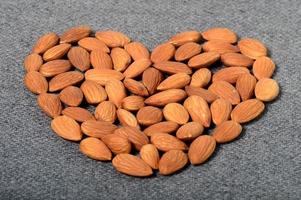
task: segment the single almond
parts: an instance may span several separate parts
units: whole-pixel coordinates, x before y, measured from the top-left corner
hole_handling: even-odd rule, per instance
[[[45,63],[40,67],[39,71],[43,76],[48,77],[52,77],[65,72],[69,71],[71,68],[71,62],[70,64],[69,60],[57,59],[58,60],[53,60]]]
[[[213,74],[212,79],[213,82],[220,81],[225,81],[231,83],[236,83],[237,80],[240,75],[245,74],[249,74],[250,72],[247,68],[243,67],[227,67],[229,68],[225,68],[221,69],[215,73]]]
[[[48,61],[62,58],[69,50],[71,47],[71,45],[69,44],[61,44],[57,45],[47,50],[43,55],[43,57],[44,61]]]
[[[204,163],[213,153],[215,149],[216,145],[216,141],[215,140],[212,136],[206,135],[202,135],[195,139],[191,144],[189,148],[188,155],[191,164],[196,165]]]
[[[265,107],[264,103],[262,101],[255,99],[251,99],[244,101],[237,105],[233,110],[231,114],[231,119],[239,123],[245,123],[250,121],[254,119],[260,115],[263,111]]]
[[[38,71],[41,66],[42,66],[43,62],[42,58],[39,54],[35,53],[33,53],[29,55],[25,58],[24,63],[25,70],[28,72],[33,71]]]
[[[66,87],[76,84],[80,82],[84,79],[84,75],[82,73],[75,71],[68,71],[70,72],[65,72],[57,75],[50,80],[49,83],[49,91],[52,92],[53,92],[64,89]]]
[[[123,74],[117,71],[110,69],[90,69],[85,72],[85,78],[86,80],[90,80],[95,82],[103,86],[109,81],[113,79],[120,80],[121,80],[124,78]]]
[[[165,106],[163,109],[163,113],[164,117],[166,120],[175,122],[182,125],[187,123],[189,119],[189,115],[186,109],[181,104],[177,103],[170,103],[166,105]]]
[[[205,87],[210,82],[211,78],[211,71],[209,69],[205,68],[202,68],[194,72],[191,78],[190,86],[195,87]]]
[[[153,175],[152,168],[140,158],[136,156],[129,154],[119,154],[113,158],[112,163],[112,164],[116,170],[122,173],[132,176],[143,177]]]
[[[185,91],[180,89],[169,89],[155,94],[147,98],[145,101],[146,104],[156,106],[163,106],[169,103],[174,103],[178,102],[182,100],[187,96]]]
[[[183,125],[178,129],[176,133],[176,137],[180,139],[181,140],[188,141],[193,140],[202,134],[204,130],[204,128],[201,123],[195,122],[190,122],[188,123]]]
[[[229,66],[238,66],[249,67],[253,65],[254,60],[242,54],[238,53],[226,53],[222,55],[221,56],[221,61],[224,65]]]
[[[211,122],[211,113],[207,102],[201,97],[200,96],[192,95],[193,96],[189,96],[184,102],[184,106],[188,112],[193,121],[201,123],[204,127],[209,127]]]
[[[199,42],[201,39],[201,33],[196,31],[185,31],[187,32],[182,32],[175,35],[170,38],[169,43],[170,43],[176,46],[180,46],[186,43],[191,42]]]
[[[221,98],[225,98],[224,99],[229,101],[232,105],[236,105],[240,103],[240,98],[239,94],[235,88],[229,83],[225,81],[215,81],[209,86],[208,90],[210,91]]]
[[[115,104],[116,107],[119,108],[121,107],[122,100],[126,97],[126,91],[124,86],[122,82],[118,80],[115,79],[111,79],[105,86],[105,90],[108,96],[108,99]]]
[[[277,82],[273,79],[267,78],[261,78],[257,83],[255,87],[255,94],[256,98],[262,101],[267,102],[274,100],[278,95],[279,93],[279,86]]]
[[[142,77],[142,81],[144,85],[145,85],[148,90],[149,94],[151,95],[155,93],[157,87],[163,79],[163,74],[158,70],[154,68],[150,67],[143,72]]]
[[[205,52],[216,52],[220,54],[229,53],[234,53],[239,52],[239,48],[238,47],[231,44],[230,43],[218,40],[212,40],[205,42],[202,47]]]
[[[97,138],[89,137],[82,140],[79,145],[79,148],[81,152],[90,158],[97,160],[104,161],[108,161],[112,159],[112,154],[108,147],[99,139]]]
[[[47,92],[48,88],[48,83],[45,77],[40,73],[36,71],[31,71],[27,73],[24,78],[24,83],[25,85],[32,93],[39,94],[46,92]]]
[[[220,59],[220,54],[216,52],[212,51],[214,52],[205,52],[192,57],[188,62],[188,65],[189,67],[199,69],[197,68],[209,67],[214,63]]]
[[[143,148],[140,149],[140,153],[139,153],[142,160],[144,160],[150,167],[154,169],[158,169],[159,165],[159,162],[160,158],[159,153],[156,147],[152,144],[147,144],[141,147]]]
[[[117,111],[117,115],[118,119],[121,124],[121,125],[126,126],[136,127],[138,128],[139,126],[136,118],[135,115],[128,111],[124,109],[119,108]]]
[[[122,108],[123,108],[129,111],[134,111],[138,110],[146,105],[144,103],[144,98],[140,96],[132,95],[131,96],[125,97],[122,101]]]
[[[95,119],[92,113],[90,112],[86,109],[79,107],[66,107],[62,112],[62,114],[67,116],[79,122],[83,122],[89,120],[93,120]]]
[[[155,133],[151,135],[151,143],[155,145],[157,148],[158,149],[165,152],[172,150],[187,150],[188,148],[186,144],[174,136],[166,133],[162,133],[158,132],[160,133]]]
[[[159,122],[162,121],[163,117],[162,110],[156,107],[150,106],[145,106],[147,107],[143,107],[137,112],[137,116],[136,116],[139,123],[139,124],[148,126]]]
[[[148,59],[150,58],[150,54],[148,50],[142,43],[138,42],[132,42],[125,45],[124,48],[130,55],[133,59],[133,60]]]
[[[184,167],[187,163],[188,162],[188,158],[187,156],[183,151],[179,150],[171,150],[167,152],[163,154],[163,155],[159,162],[159,170],[160,174],[165,175],[169,175],[174,173],[178,171]]]
[[[226,143],[232,141],[237,138],[240,134],[242,130],[242,126],[238,123],[234,121],[230,120],[232,121],[225,121],[220,124],[214,129],[212,133],[212,137],[216,140],[217,143]]]
[[[65,104],[69,106],[79,106],[83,99],[83,95],[82,91],[78,87],[72,86],[68,86],[61,91],[59,95],[61,101]]]
[[[176,123],[171,121],[162,121],[164,122],[160,122],[147,127],[143,132],[148,136],[150,136],[155,133],[161,132],[166,133],[171,133],[176,131],[179,127],[180,126]]]
[[[113,48],[110,55],[111,56],[114,68],[117,71],[123,71],[128,67],[131,62],[131,58],[127,51],[126,52],[123,48],[115,47],[117,48]]]
[[[248,73],[247,73],[240,75],[236,82],[236,88],[243,102],[244,101],[248,99],[252,98],[253,94],[254,96],[254,91],[256,83],[257,82],[255,77],[252,75]]]
[[[210,91],[206,89],[197,87],[190,86],[186,86],[185,89],[186,92],[188,96],[196,95],[201,97],[206,101],[209,103],[211,103],[217,99],[219,97]]]
[[[117,47],[122,47],[129,43],[131,39],[124,34],[120,32],[112,31],[104,31],[102,32],[96,32],[95,37],[106,44],[107,46],[112,48]]]
[[[189,84],[190,80],[190,76],[188,74],[184,73],[178,73],[173,75],[172,75],[167,78],[160,83],[157,87],[157,90],[162,90],[175,89],[179,89],[184,87]]]
[[[143,146],[149,143],[149,140],[147,136],[137,128],[133,127],[126,126],[118,129],[118,134],[123,135],[123,137],[127,137],[130,142],[134,145],[135,149],[139,151],[142,147]]]
[[[48,33],[40,37],[35,44],[32,50],[33,53],[40,54],[45,52],[49,49],[53,47],[58,44],[59,38],[56,33],[50,32],[52,33]]]
[[[163,43],[165,44],[161,44],[154,48],[151,54],[151,58],[150,56],[152,62],[155,63],[166,61],[169,61],[174,55],[176,50],[174,45],[173,45],[169,43]]]
[[[80,88],[82,91],[87,102],[91,104],[96,104],[106,100],[107,98],[107,94],[104,88],[99,84],[93,81],[92,81],[87,80],[82,83]]]
[[[112,69],[113,67],[113,63],[111,57],[105,52],[101,50],[93,50],[90,55],[90,60],[92,65],[94,69]]]
[[[48,115],[48,116],[53,118],[60,115],[62,110],[62,107],[61,102],[59,98],[56,94],[43,93],[39,95],[37,99],[37,102],[42,111]]]
[[[117,117],[116,112],[116,108],[114,104],[112,102],[108,101],[103,101],[96,107],[95,112],[95,117],[97,120],[109,122],[114,123]]]
[[[212,116],[212,120],[214,124],[218,125],[225,121],[227,121],[230,117],[230,115],[232,111],[232,106],[230,102],[222,98],[220,98],[216,100],[210,105],[211,114]]]
[[[73,66],[80,70],[81,71],[85,71],[89,69],[90,67],[90,55],[88,51],[81,47],[72,47],[69,51],[67,55],[69,60]]]
[[[257,58],[253,64],[253,73],[254,75],[258,80],[264,78],[268,78],[272,77],[273,74],[275,70],[275,64],[271,58],[264,56]]]
[[[102,140],[107,146],[114,154],[129,153],[130,153],[131,149],[131,144],[128,139],[117,134],[110,134],[108,135],[104,135],[106,136],[102,137]]]
[[[259,41],[259,40],[251,38],[242,38],[238,43],[238,47],[241,53],[244,55],[253,59],[256,59],[262,56],[266,56],[267,54],[267,49],[264,45],[264,44]]]
[[[101,50],[107,53],[111,52],[110,51],[110,50],[106,45],[105,43],[93,37],[86,37],[78,41],[78,45],[84,48],[89,51],[97,50]]]
[[[168,61],[162,61],[164,62],[155,63],[154,66],[157,69],[168,74],[172,74],[181,73],[191,74],[192,72],[192,70],[185,64],[180,62]]]
[[[83,25],[79,26],[73,27],[65,31],[60,37],[60,43],[71,43],[79,41],[79,40],[88,36],[89,36],[90,32],[91,32],[91,28],[89,26],[85,25]]]
[[[188,42],[178,48],[175,53],[175,60],[178,61],[183,61],[188,59],[200,53],[202,49],[200,44],[198,44],[194,42]]]
[[[67,116],[58,116],[51,121],[51,127],[54,132],[59,136],[67,140],[75,141],[79,141],[82,139],[82,135],[83,135],[81,131],[80,126],[75,120]]]
[[[144,72],[149,66],[150,68],[151,62],[149,59],[140,59],[135,61],[130,65],[128,67],[123,73],[126,78],[133,78],[138,76]]]
[[[212,28],[205,30],[207,31],[202,32],[202,37],[206,40],[219,40],[230,43],[236,43],[237,41],[237,35],[231,30],[227,28],[217,27],[216,28]]]
[[[81,129],[83,133],[87,135],[92,137],[101,138],[106,135],[111,134],[117,129],[117,126],[109,122],[102,121],[88,120],[81,124]]]
[[[126,86],[127,90],[136,95],[143,96],[149,96],[149,94],[147,88],[143,85],[144,84],[140,82],[133,79],[127,78],[123,81],[125,88]]]

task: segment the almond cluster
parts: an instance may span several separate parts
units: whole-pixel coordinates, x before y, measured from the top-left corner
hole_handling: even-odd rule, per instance
[[[51,128],[57,135],[67,140],[79,142],[79,148],[82,153],[95,160],[110,161],[118,172],[133,176],[151,176],[157,169],[161,175],[169,175],[183,168],[189,162],[194,165],[202,164],[213,154],[218,144],[226,143],[238,138],[242,130],[242,125],[258,117],[265,110],[264,102],[273,101],[279,94],[279,84],[271,78],[275,69],[275,63],[267,56],[268,52],[264,44],[253,38],[244,38],[240,40],[234,32],[226,28],[212,28],[203,32],[189,31],[176,34],[167,41],[157,46],[150,52],[142,43],[133,41],[122,33],[114,31],[100,31],[93,34],[89,26],[78,26],[70,29],[59,36],[55,33],[48,33],[38,39],[31,52],[25,59],[24,64],[26,72],[24,83],[30,91],[38,95],[37,102],[42,111],[52,118]]]

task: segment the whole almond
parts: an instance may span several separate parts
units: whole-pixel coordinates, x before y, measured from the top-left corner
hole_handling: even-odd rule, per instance
[[[231,114],[231,119],[239,123],[245,123],[250,121],[254,119],[260,115],[263,111],[265,107],[264,103],[262,101],[255,99],[251,99],[244,101],[237,105],[233,110]]]
[[[200,53],[202,48],[201,49],[201,45],[194,42],[188,42],[178,48],[175,53],[175,60],[178,61],[183,61],[188,59]]]
[[[80,82],[84,79],[84,75],[82,73],[75,71],[68,71],[70,72],[65,72],[57,75],[50,80],[49,83],[49,91],[52,92],[64,89],[66,87],[76,84]]]
[[[83,99],[83,95],[82,91],[78,87],[72,86],[68,86],[61,91],[59,95],[61,101],[65,104],[69,106],[79,106]]]
[[[93,37],[86,37],[84,38],[79,41],[78,40],[78,45],[84,48],[89,51],[97,50],[101,50],[107,53],[111,52],[110,51],[110,50],[106,45],[105,43]]]
[[[188,161],[188,157],[187,156],[183,151],[179,150],[171,150],[167,152],[163,154],[163,155],[159,162],[159,170],[160,174],[164,175],[168,175],[172,174],[181,169],[186,165]]]
[[[102,32],[96,32],[95,37],[106,44],[107,46],[112,48],[117,47],[122,47],[129,43],[130,42],[130,38],[129,38],[125,35],[122,33],[114,31],[104,31]]]
[[[244,101],[248,99],[252,98],[253,94],[254,96],[254,91],[256,83],[257,82],[255,77],[253,75],[246,73],[241,75],[240,75],[236,82],[236,88],[243,102]]]
[[[83,122],[89,120],[93,120],[95,119],[92,113],[91,113],[86,109],[79,107],[66,107],[62,112],[62,114],[71,118],[79,122]]]
[[[132,95],[131,96],[125,97],[122,101],[122,108],[123,108],[130,111],[134,111],[138,110],[143,107],[144,107],[144,98],[140,96]]]
[[[79,124],[73,119],[69,117],[65,116],[57,116],[59,117],[55,117],[51,122],[51,127],[54,132],[61,137],[67,140],[76,141],[80,141],[82,138],[82,132],[81,132]]]
[[[187,150],[187,148],[186,144],[174,136],[166,133],[162,133],[158,132],[160,133],[155,133],[151,135],[151,143],[154,144],[157,148],[158,149],[165,152],[167,151],[174,150]]]
[[[42,111],[48,115],[48,116],[53,118],[60,115],[62,110],[62,107],[61,102],[59,98],[56,94],[43,93],[39,95],[37,99],[37,102]]]
[[[138,127],[136,128],[140,127],[139,126],[136,118],[135,115],[128,111],[124,109],[119,108],[117,111],[117,115],[119,122],[124,126]]]
[[[47,50],[43,55],[43,57],[44,61],[48,61],[62,58],[69,50],[71,47],[71,45],[69,44],[61,44],[57,45]]]
[[[212,79],[213,82],[220,81],[225,81],[231,83],[235,83],[240,75],[245,74],[249,74],[250,72],[247,68],[243,67],[227,67],[229,68],[225,68],[221,69],[215,73],[213,74]]]
[[[217,99],[219,97],[210,91],[206,89],[197,87],[187,86],[186,85],[185,90],[188,96],[196,95],[202,97],[203,99],[209,103],[211,103]]]
[[[188,74],[184,73],[178,73],[173,75],[172,75],[167,78],[160,83],[157,87],[157,90],[162,90],[175,89],[179,89],[184,87],[189,84],[190,80],[190,76]]]
[[[103,101],[96,107],[95,112],[95,116],[97,120],[109,122],[114,123],[116,119],[117,115],[116,114],[116,108],[114,104],[112,102],[108,101]]]
[[[78,41],[81,39],[86,37],[89,36],[90,32],[91,32],[91,28],[89,26],[85,25],[83,25],[79,26],[73,27],[65,31],[60,37],[60,43],[70,43]]]
[[[212,120],[214,124],[218,125],[225,121],[227,121],[230,117],[231,112],[232,110],[232,106],[230,102],[222,98],[220,98],[216,100],[210,105],[211,114],[212,116]]]
[[[257,58],[253,64],[253,73],[254,75],[258,80],[264,78],[268,78],[272,77],[273,74],[275,69],[275,63],[269,57],[263,56],[258,58]]]
[[[253,59],[256,59],[262,56],[266,56],[267,54],[267,50],[263,43],[262,44],[259,40],[251,38],[242,38],[238,43],[238,47],[240,51],[243,55],[247,56]]]
[[[148,50],[142,43],[138,42],[132,42],[125,45],[124,48],[130,55],[133,59],[133,60],[148,59],[150,58],[150,54]]]
[[[40,67],[39,71],[43,76],[47,77],[51,77],[68,71],[71,69],[71,62],[70,64],[69,60],[57,59],[59,60],[53,60],[45,63]]]
[[[129,154],[119,154],[113,158],[112,163],[116,170],[122,173],[132,176],[143,177],[152,175],[152,168],[147,164],[140,158],[136,156]]]
[[[191,163],[191,164],[196,165],[204,163],[213,153],[215,149],[216,145],[216,141],[215,140],[212,136],[206,135],[202,135],[195,139],[191,144],[188,152],[188,156]]]
[[[126,91],[124,86],[122,82],[118,80],[114,79],[112,79],[105,85],[105,89],[107,93],[109,100],[114,103],[117,108],[120,108],[121,106],[122,101],[126,96]]]
[[[43,63],[42,57],[39,54],[33,53],[29,55],[25,58],[24,63],[25,70],[28,72],[33,71],[38,71],[41,66]]]
[[[256,98],[262,101],[268,102],[273,100],[278,96],[279,92],[279,86],[277,82],[273,79],[267,78],[261,78],[257,83],[255,87],[255,94]]]
[[[123,74],[117,71],[110,69],[91,69],[85,72],[85,78],[86,80],[90,80],[95,82],[103,86],[109,81],[113,79],[120,80],[121,80],[124,78]]]
[[[212,66],[211,65],[220,59],[220,54],[216,52],[205,52],[203,53],[202,53],[192,57],[188,62],[188,66],[192,68],[198,69],[199,68]]]
[[[154,67],[159,70],[168,74],[172,74],[181,73],[191,74],[192,72],[192,70],[185,64],[180,62],[168,61],[162,61],[164,62],[159,62],[154,64]]]
[[[162,121],[163,115],[161,109],[160,109],[156,107],[150,106],[145,106],[147,107],[142,107],[137,113],[137,119],[139,123],[139,124],[143,125],[147,125],[148,126],[159,122]]]
[[[93,81],[92,81],[87,80],[82,83],[80,88],[82,91],[87,102],[91,104],[96,104],[101,102],[107,99],[107,94],[104,88],[99,84]]]
[[[180,46],[188,42],[199,42],[201,39],[201,33],[196,31],[185,31],[187,32],[182,32],[175,35],[170,38],[169,43],[170,43],[176,46]]]
[[[32,92],[36,94],[40,94],[46,92],[47,92],[48,88],[48,83],[45,77],[40,73],[36,71],[31,71],[27,73],[24,78],[24,83],[27,88]]]
[[[216,28],[212,28],[205,30],[207,31],[202,32],[202,37],[206,40],[219,40],[230,43],[236,43],[237,41],[237,37],[235,33],[231,30],[227,28],[217,27]]]
[[[40,54],[45,52],[49,49],[56,45],[58,43],[59,39],[59,38],[56,33],[50,32],[52,33],[48,33],[40,37],[37,41],[32,50],[33,53]]]
[[[138,76],[144,72],[149,66],[150,68],[151,62],[149,59],[140,59],[135,61],[129,66],[128,67],[124,72],[125,73],[123,73],[126,78],[133,78]]]
[[[180,89],[169,89],[155,94],[147,98],[145,101],[146,104],[156,106],[163,106],[169,103],[173,103],[178,102],[182,100],[187,96],[185,91]]]
[[[103,138],[102,136],[102,140],[114,154],[129,153],[130,153],[131,149],[131,144],[128,139],[117,134],[111,134],[107,135],[106,134]]]
[[[150,167],[154,169],[158,169],[159,167],[159,162],[160,158],[159,153],[156,147],[152,144],[147,144],[141,147],[143,148],[140,149],[140,153],[139,153],[142,160],[144,160]]]
[[[177,123],[169,121],[162,121],[164,122],[160,122],[147,127],[143,132],[148,136],[150,136],[155,133],[161,132],[166,133],[171,133],[176,131],[179,127],[179,125]]]
[[[112,59],[114,69],[117,71],[123,71],[128,67],[131,62],[131,58],[129,54],[123,48],[115,47],[117,48],[113,48],[110,55]]]
[[[204,129],[204,128],[200,123],[196,122],[190,122],[188,123],[183,125],[178,129],[176,133],[176,137],[180,139],[185,141],[189,141],[194,139],[201,135],[203,133]]]
[[[211,78],[211,71],[209,69],[205,68],[202,68],[200,69],[193,73],[193,74],[191,78],[190,86],[195,87],[204,87],[210,82]]]
[[[109,122],[102,121],[88,120],[81,124],[81,129],[83,133],[87,135],[92,137],[101,138],[106,135],[111,134],[117,129],[117,126]]]
[[[179,124],[185,124],[187,123],[189,119],[189,115],[186,109],[181,104],[177,103],[168,103],[163,109],[163,114],[166,120],[175,122]]]
[[[137,128],[133,127],[125,126],[123,127],[118,129],[119,134],[127,137],[130,142],[134,145],[135,149],[139,151],[142,147],[144,145],[148,144],[149,142],[149,140],[147,136]]]
[[[127,78],[123,81],[125,88],[126,86],[127,90],[136,95],[143,96],[148,96],[149,94],[147,88],[143,85],[144,84],[140,82],[133,79]]]
[[[72,47],[69,51],[67,55],[69,60],[73,66],[80,70],[81,71],[85,71],[90,68],[90,55],[88,51],[81,47]]]
[[[209,127],[211,122],[211,113],[207,102],[201,97],[200,96],[192,95],[193,96],[189,96],[184,102],[184,106],[188,112],[193,121],[201,123],[204,127]]]
[[[150,56],[152,62],[155,63],[166,61],[170,60],[174,55],[176,50],[174,45],[173,45],[169,43],[163,43],[165,44],[161,44],[154,48],[151,54],[151,58]]]
[[[250,58],[242,54],[238,53],[226,53],[222,55],[221,56],[221,60],[224,65],[229,66],[239,66],[248,67],[252,66],[253,62],[254,62],[253,59]]]
[[[79,145],[79,148],[81,152],[90,158],[97,160],[104,161],[108,161],[112,159],[112,154],[108,147],[100,140],[97,138],[89,137],[82,140]]]
[[[158,70],[154,68],[150,67],[143,72],[142,77],[142,81],[144,85],[145,85],[148,90],[150,95],[154,94],[156,90],[157,87],[163,79],[163,74]]]
[[[229,83],[225,81],[215,81],[209,86],[208,90],[210,91],[221,98],[225,98],[224,99],[229,101],[232,105],[236,105],[240,103],[240,97],[236,89]]]
[[[231,141],[237,138],[240,134],[242,130],[242,126],[238,123],[234,121],[224,121],[215,128],[212,133],[212,137],[216,140],[217,143],[226,143]]]
[[[101,50],[93,50],[90,55],[90,60],[92,65],[94,69],[112,69],[113,67],[113,63],[111,57],[105,52]]]
[[[238,47],[231,44],[230,43],[218,40],[211,40],[209,41],[204,43],[202,47],[205,52],[216,52],[220,54],[229,53],[234,53],[239,52],[239,48]]]

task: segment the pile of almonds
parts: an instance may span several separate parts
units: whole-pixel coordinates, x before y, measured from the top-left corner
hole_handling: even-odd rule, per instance
[[[244,38],[238,41],[237,34],[226,28],[212,28],[203,32],[189,31],[176,34],[167,41],[159,45],[151,52],[140,42],[134,42],[122,33],[114,31],[101,31],[92,36],[90,26],[78,26],[70,29],[59,36],[55,33],[48,33],[39,38],[29,55],[25,59],[24,64],[26,72],[24,83],[31,92],[38,94],[37,102],[42,111],[52,118],[51,127],[56,134],[67,140],[79,142],[79,148],[82,153],[95,160],[107,161],[111,160],[117,171],[134,176],[151,176],[156,169],[163,175],[169,175],[183,168],[189,162],[195,165],[203,164],[214,152],[217,144],[227,143],[237,138],[242,131],[242,124],[251,121],[260,115],[265,107],[263,102],[272,101],[279,95],[279,85],[271,77],[275,69],[275,64],[267,55],[267,48],[260,41],[250,38]],[[94,113],[86,109],[89,104],[96,107]],[[216,67],[220,65],[226,66],[221,69]],[[214,130],[208,132],[209,127]],[[215,69],[214,73],[209,69]]]

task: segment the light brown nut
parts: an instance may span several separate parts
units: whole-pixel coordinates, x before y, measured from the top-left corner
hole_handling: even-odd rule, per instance
[[[82,140],[79,145],[79,148],[81,152],[90,158],[97,160],[104,161],[108,161],[112,159],[112,154],[108,147],[99,139],[97,138],[89,137]]]
[[[229,101],[232,105],[236,105],[240,103],[240,97],[236,89],[229,83],[225,81],[215,81],[209,86],[208,90],[210,91],[221,98],[225,98],[224,99]]]
[[[265,107],[264,103],[262,101],[255,99],[250,99],[243,102],[242,102],[236,106],[235,107],[232,112],[231,115],[231,119],[239,123],[245,123],[250,121],[254,119],[260,115],[263,111]]]
[[[69,50],[71,47],[71,45],[69,44],[61,44],[57,45],[47,50],[43,55],[43,59],[44,61],[48,61],[62,58]]]
[[[163,109],[163,114],[166,120],[175,122],[179,124],[185,124],[187,123],[189,119],[189,115],[186,109],[181,104],[177,103],[168,103]]]
[[[33,53],[27,56],[26,57],[23,64],[24,64],[25,69],[27,72],[34,71],[38,71],[41,66],[42,66],[43,62],[42,58],[39,54]]]
[[[254,96],[254,91],[256,83],[257,82],[255,77],[253,75],[246,73],[241,75],[240,75],[236,82],[236,88],[243,102],[244,101],[248,99],[252,98],[253,94]]]
[[[60,115],[62,110],[62,107],[61,102],[58,95],[55,94],[43,93],[37,97],[37,102],[39,106],[44,113],[50,117],[54,118]]]
[[[255,87],[255,94],[256,98],[262,101],[264,101],[266,102],[274,100],[278,95],[279,93],[279,86],[277,82],[273,79],[267,78],[261,78],[257,83]]]
[[[131,62],[131,58],[129,54],[123,48],[115,47],[117,48],[113,48],[110,55],[112,59],[114,70],[119,71],[123,71],[128,67]]]
[[[275,70],[275,64],[272,60],[271,58],[264,56],[257,58],[253,64],[253,73],[254,75],[258,80],[264,78],[271,78]]]
[[[119,108],[117,111],[117,115],[118,119],[121,124],[121,125],[126,126],[136,127],[139,128],[139,126],[136,118],[135,115],[128,111],[124,109]]]
[[[122,127],[116,130],[114,133],[121,135],[122,137],[126,137],[134,146],[136,150],[140,151],[140,150],[144,144],[145,145],[149,143],[149,140],[147,136],[137,128],[133,127],[125,126],[126,127]]]
[[[222,98],[220,98],[216,100],[210,105],[211,114],[212,116],[212,120],[214,124],[218,125],[225,121],[227,121],[230,117],[232,110],[232,106],[230,102]]]
[[[102,32],[96,32],[95,37],[106,44],[107,46],[112,48],[117,47],[122,47],[129,43],[131,39],[124,34],[120,32],[112,31],[104,31]]]
[[[147,125],[148,126],[159,122],[162,121],[163,117],[162,110],[156,107],[150,106],[145,106],[147,107],[143,107],[137,112],[137,116],[136,116],[139,123],[139,124],[143,125]]]
[[[229,67],[221,69],[220,70],[213,74],[212,79],[213,82],[220,81],[225,81],[231,83],[236,83],[237,80],[240,75],[248,73],[249,75],[250,71],[245,67]]]
[[[154,63],[156,63],[170,60],[174,55],[176,50],[174,45],[173,45],[169,43],[163,43],[165,44],[161,44],[154,48],[151,54],[151,61]]]
[[[205,30],[207,31],[202,32],[202,37],[206,40],[219,40],[230,43],[236,43],[237,41],[237,35],[231,30],[227,28],[217,27],[216,28],[212,28]]]
[[[133,94],[141,96],[149,96],[149,95],[147,88],[143,85],[144,84],[140,82],[133,79],[127,78],[123,81],[123,82],[126,89],[132,93]]]
[[[202,68],[198,70],[194,72],[194,73],[191,78],[190,86],[195,87],[205,87],[210,82],[211,78],[211,71],[209,69],[205,68]]]
[[[229,53],[234,53],[239,52],[239,48],[238,47],[231,44],[230,43],[218,40],[210,40],[212,41],[205,42],[202,47],[205,52],[216,52],[220,54]]]
[[[212,51],[214,52],[205,52],[197,55],[191,58],[188,62],[188,66],[195,69],[207,67],[209,67],[214,63],[220,59],[220,54],[216,52]]]
[[[242,130],[242,126],[238,123],[234,121],[230,120],[232,121],[225,121],[220,124],[214,129],[212,133],[212,137],[216,140],[217,143],[224,143],[232,141],[237,138],[240,134]]]
[[[69,106],[79,106],[81,103],[83,99],[83,95],[82,91],[78,87],[72,86],[68,86],[61,91],[59,95],[61,101],[65,104]]]
[[[155,94],[149,97],[145,100],[145,104],[156,106],[163,106],[169,103],[174,103],[178,102],[182,100],[187,96],[185,91],[180,89],[169,89]]]
[[[121,106],[122,101],[126,96],[126,91],[124,86],[122,82],[118,80],[114,79],[112,79],[106,84],[105,89],[107,94],[110,101],[114,103],[117,108],[120,108]]]
[[[67,55],[69,60],[73,66],[81,71],[85,71],[89,69],[90,67],[90,55],[88,51],[81,47],[72,47],[69,51]]]
[[[144,105],[144,98],[140,96],[133,95],[125,97],[122,101],[122,108],[123,108],[130,111],[134,111],[138,110],[143,107],[144,107],[145,103]]]
[[[142,81],[144,85],[145,85],[148,90],[150,95],[154,94],[156,90],[157,87],[163,79],[163,74],[158,70],[154,68],[150,67],[143,72],[142,77]]]
[[[164,175],[168,175],[172,174],[181,169],[186,165],[188,161],[188,157],[187,156],[183,151],[179,150],[171,150],[167,152],[163,154],[163,155],[159,162],[159,170],[160,174]]]
[[[128,139],[117,134],[109,134],[102,137],[102,140],[114,154],[126,153],[130,153],[131,149],[131,144]]]
[[[140,154],[141,159],[145,161],[150,167],[154,169],[158,169],[159,167],[159,162],[160,158],[159,153],[156,147],[152,144],[147,144],[143,146],[142,147],[139,154]]]
[[[153,133],[151,137],[151,143],[155,145],[159,150],[166,152],[166,151],[175,150],[186,150],[188,149],[186,144],[174,136],[166,133]]]
[[[184,32],[178,33],[176,35],[172,36],[168,42],[176,46],[180,46],[188,42],[199,42],[201,39],[201,33],[196,31],[188,31]]]
[[[52,78],[49,82],[49,91],[52,92],[58,91],[64,89],[64,88],[69,86],[74,85],[80,82],[84,79],[84,75],[82,73],[75,71],[68,71],[70,72],[65,72],[57,75]]]
[[[95,117],[97,120],[109,122],[114,123],[117,117],[116,112],[116,108],[114,104],[112,102],[108,101],[103,101],[96,107],[95,112]]]
[[[188,59],[200,53],[202,48],[201,49],[201,45],[194,42],[188,42],[178,48],[175,53],[175,60],[178,61],[183,61]]]
[[[89,51],[97,50],[101,50],[107,53],[111,52],[110,51],[110,50],[106,45],[105,43],[93,37],[86,37],[84,38],[79,41],[78,40],[78,45],[84,48]]]
[[[107,98],[107,94],[105,90],[101,85],[96,83],[97,82],[87,80],[82,83],[80,88],[82,91],[86,100],[89,104],[96,104],[106,100]]]
[[[65,31],[60,37],[60,43],[70,43],[75,42],[79,40],[88,36],[90,36],[89,35],[91,31],[91,27],[86,25],[83,25],[79,26],[73,27]]]
[[[85,78],[86,80],[90,80],[95,82],[103,86],[109,81],[113,79],[120,80],[122,80],[124,77],[125,76],[121,73],[117,71],[110,69],[90,69],[85,72]]]
[[[82,139],[82,135],[83,135],[80,129],[80,125],[73,119],[69,117],[65,116],[57,116],[59,117],[55,117],[51,122],[51,127],[54,132],[59,136],[67,140],[75,141],[79,141]]]
[[[182,140],[187,141],[193,140],[202,134],[204,130],[204,128],[200,123],[196,122],[190,122],[188,123],[183,125],[178,129],[176,133],[176,137]]]
[[[263,43],[262,44],[259,40],[251,38],[242,38],[238,43],[238,47],[241,53],[253,59],[256,59],[262,56],[266,56],[267,54],[267,50]]]
[[[194,87],[190,86],[186,86],[185,89],[186,92],[188,96],[196,95],[201,97],[209,103],[211,103],[219,97],[210,91],[206,89],[202,88]]]
[[[148,59],[150,58],[150,54],[148,50],[142,43],[138,42],[132,42],[125,45],[124,48],[130,55],[133,59],[133,60]]]
[[[147,127],[143,132],[148,136],[150,136],[155,133],[163,132],[164,133],[171,133],[176,131],[179,127],[179,125],[177,123],[169,121],[162,121],[164,122],[160,122]]]
[[[224,65],[228,66],[232,66],[249,67],[253,65],[254,60],[242,54],[238,53],[226,53],[222,55],[221,56],[221,60]]]
[[[192,72],[192,70],[185,64],[180,62],[168,61],[162,61],[164,62],[159,62],[154,64],[153,66],[157,69],[168,74],[172,74],[181,73],[191,74]]]
[[[93,120],[95,119],[92,113],[91,113],[86,109],[79,107],[66,107],[62,112],[62,114],[71,118],[79,122],[83,122],[89,120]]]
[[[151,62],[149,59],[140,59],[135,61],[124,71],[123,75],[127,78],[133,78],[138,76],[144,72],[149,66],[150,68]]]
[[[109,54],[101,50],[93,50],[90,55],[90,57],[91,65],[92,65],[94,69],[113,69],[113,63],[111,58]]]
[[[40,67],[39,71],[43,76],[48,77],[52,77],[65,72],[69,71],[71,68],[71,62],[70,64],[69,60],[57,59],[59,60],[53,60],[45,63]]]
[[[112,134],[117,128],[117,126],[109,122],[102,121],[88,120],[81,124],[81,129],[83,133],[87,135],[92,137],[101,138],[105,136],[105,135]]]
[[[48,88],[48,83],[45,77],[43,77],[43,75],[36,71],[31,71],[27,73],[24,78],[24,83],[28,90],[30,90],[32,93],[39,94],[47,92]]]
[[[178,73],[173,75],[172,75],[168,77],[164,80],[157,86],[157,90],[161,90],[176,89],[184,88],[185,86],[189,84],[190,80],[191,79],[189,75],[185,73]]]
[[[50,32],[40,37],[35,44],[32,50],[33,53],[40,54],[45,52],[49,49],[53,47],[58,43],[59,39],[59,38],[56,33]]]

